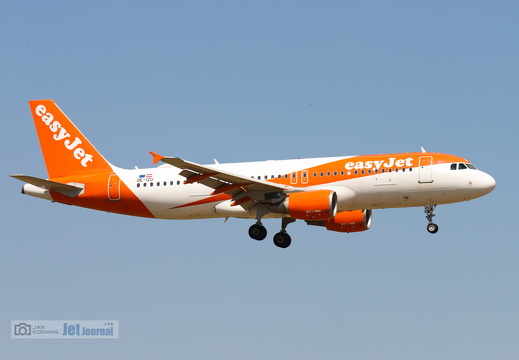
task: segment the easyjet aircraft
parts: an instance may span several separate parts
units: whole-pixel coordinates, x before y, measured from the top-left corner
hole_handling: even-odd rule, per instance
[[[292,243],[285,227],[297,219],[332,231],[345,232],[363,231],[370,228],[372,209],[424,206],[427,220],[427,231],[437,233],[438,227],[432,220],[436,205],[467,201],[484,195],[494,190],[495,182],[491,176],[479,170],[470,162],[460,157],[446,154],[421,152],[238,163],[201,165],[175,157],[165,157],[152,152],[153,163],[164,162],[161,166],[143,169],[122,169],[111,164],[102,156],[53,101],[49,100],[29,101],[49,178],[43,179],[25,175],[11,175],[27,183],[22,187],[22,193],[60,203],[133,216],[167,219],[242,218],[256,220],[249,230],[250,237],[261,241],[268,235],[261,219],[270,218],[281,218],[281,229],[273,238],[275,245],[284,249]]]

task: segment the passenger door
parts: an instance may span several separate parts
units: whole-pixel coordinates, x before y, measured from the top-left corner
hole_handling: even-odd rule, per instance
[[[433,181],[432,171],[433,157],[431,156],[421,156],[419,159],[419,183],[432,183]]]

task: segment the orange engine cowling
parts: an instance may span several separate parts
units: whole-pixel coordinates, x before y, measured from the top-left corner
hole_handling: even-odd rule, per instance
[[[356,210],[340,212],[332,219],[326,220],[325,225],[327,230],[341,232],[357,232],[364,231],[369,229],[371,225],[371,221],[372,209],[367,209],[365,210]]]
[[[332,219],[337,214],[337,196],[335,192],[331,190],[317,190],[313,191],[290,193],[282,203],[271,209],[274,212],[289,214],[292,218],[311,221],[324,220]]]

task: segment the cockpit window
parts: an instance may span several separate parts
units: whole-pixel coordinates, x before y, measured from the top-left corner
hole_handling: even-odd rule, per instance
[[[451,170],[463,170],[468,169],[477,170],[477,169],[473,164],[469,163],[452,163],[451,166]]]

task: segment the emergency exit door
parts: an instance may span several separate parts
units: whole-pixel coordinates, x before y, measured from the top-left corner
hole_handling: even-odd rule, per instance
[[[113,174],[109,176],[108,185],[108,199],[111,201],[115,201],[120,200],[120,178],[115,174]]]

